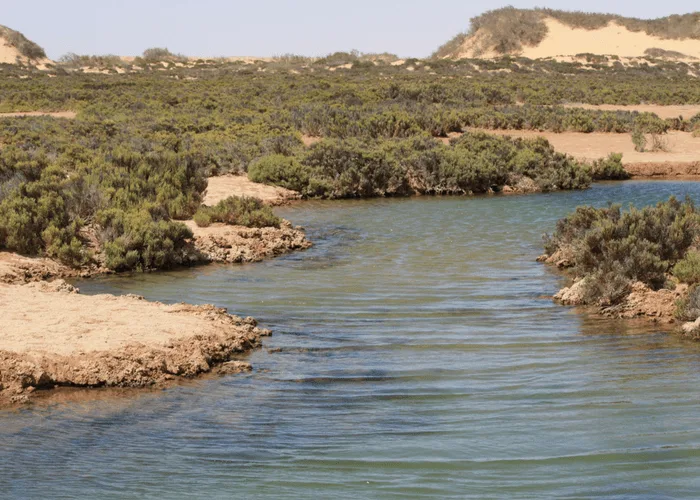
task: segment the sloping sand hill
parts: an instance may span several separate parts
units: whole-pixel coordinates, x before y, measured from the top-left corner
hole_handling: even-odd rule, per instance
[[[700,60],[700,22],[691,14],[677,17],[685,23],[682,29],[669,18],[648,21],[624,18],[618,16],[561,12],[549,13],[544,10],[524,10],[505,8],[472,19],[472,31],[467,35],[460,35],[440,48],[436,54],[438,57],[455,59],[468,58],[494,58],[506,55],[526,57],[532,59],[552,58],[582,54],[608,55],[622,57],[644,57],[651,48],[657,56],[664,56],[682,60]],[[591,24],[585,27],[567,24],[567,16],[578,16],[577,21],[582,23],[588,20]],[[649,30],[641,28],[646,21]],[[667,25],[666,31],[660,28]],[[652,27],[659,31],[650,31]]]
[[[47,58],[43,49],[20,33],[5,26],[0,25],[0,64],[20,64],[37,66],[40,69],[45,69],[48,64],[52,64],[51,60]]]
[[[525,47],[520,55],[532,59],[554,57],[562,55],[574,55],[584,53],[589,53],[605,55],[616,55],[622,57],[643,57],[647,49],[655,48],[678,52],[694,58],[700,58],[700,40],[685,39],[681,40],[664,39],[648,35],[643,32],[633,32],[613,22],[604,28],[596,30],[574,29],[553,19],[545,20],[548,30],[548,35],[537,47]]]
[[[6,40],[0,36],[0,64],[15,64],[18,59],[22,59],[22,56],[16,48],[7,44]]]

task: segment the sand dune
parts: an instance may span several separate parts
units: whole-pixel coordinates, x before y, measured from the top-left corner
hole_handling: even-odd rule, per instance
[[[0,64],[15,64],[18,59],[22,59],[22,57],[18,50],[14,47],[7,45],[4,38],[0,37]]]
[[[691,58],[700,58],[700,40],[688,39],[664,39],[649,35],[644,32],[633,32],[613,21],[604,28],[594,30],[576,29],[551,18],[544,19],[549,32],[544,40],[535,47],[524,47],[517,55],[531,59],[550,58],[587,53],[602,55],[613,55],[621,57],[644,57],[646,49],[655,48],[679,52]],[[490,49],[480,54],[479,49],[488,35],[480,30],[474,35],[467,38],[459,49],[448,58],[493,58],[501,55]]]

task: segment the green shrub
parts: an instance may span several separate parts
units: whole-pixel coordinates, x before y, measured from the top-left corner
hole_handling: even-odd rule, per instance
[[[193,219],[197,225],[197,226],[202,227],[208,227],[213,223],[211,211],[201,208],[194,214]]]
[[[149,62],[183,61],[187,61],[187,57],[181,54],[175,54],[166,48],[155,47],[144,50],[142,57],[145,60]]]
[[[635,147],[635,151],[640,152],[646,152],[647,140],[644,134],[641,130],[635,130],[632,134],[632,141]]]
[[[96,220],[103,229],[102,240],[104,249],[106,266],[115,271],[145,271],[157,269],[169,268],[189,262],[190,251],[187,243],[193,236],[190,230],[183,224],[162,218],[158,206],[146,206],[128,211],[111,209],[100,212]]]
[[[676,302],[675,317],[681,321],[692,322],[700,317],[700,287],[693,285],[690,289],[686,297],[681,299]]]
[[[301,164],[296,158],[276,154],[262,157],[251,163],[248,169],[248,175],[251,181],[267,184],[279,186],[292,190],[300,192],[306,189],[309,183],[310,174],[309,169]]]
[[[624,168],[622,164],[622,159],[623,155],[619,153],[611,153],[607,158],[594,161],[591,167],[591,175],[594,180],[620,180],[629,179],[630,175]]]
[[[201,206],[194,217],[195,222],[202,227],[206,227],[212,223],[217,222],[226,224],[260,228],[265,227],[275,227],[279,228],[281,224],[281,219],[275,215],[271,208],[263,203],[260,199],[249,197],[242,197],[232,196],[221,201],[213,207]]]
[[[682,282],[690,284],[700,284],[700,252],[693,250],[689,250],[683,258],[676,263],[671,273]]]
[[[640,281],[654,288],[662,287],[666,281],[666,274],[680,261],[678,267],[685,279],[690,279],[695,271],[695,256],[688,256],[688,251],[700,233],[700,216],[691,200],[681,203],[672,196],[668,201],[639,210],[633,207],[623,214],[616,205],[605,208],[580,207],[571,215],[559,221],[554,235],[545,239],[545,250],[550,255],[565,248],[573,257],[573,271],[577,276],[586,277],[586,298],[589,303],[614,303],[624,297],[626,290],[631,282]]]

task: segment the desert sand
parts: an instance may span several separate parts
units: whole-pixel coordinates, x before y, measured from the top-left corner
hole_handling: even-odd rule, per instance
[[[182,377],[190,377],[210,371],[216,366],[229,362],[234,355],[245,352],[259,345],[262,336],[269,335],[268,331],[259,329],[252,318],[242,319],[213,306],[171,305],[149,302],[135,296],[114,297],[110,295],[84,296],[59,279],[51,283],[41,282],[20,286],[0,285],[0,316],[2,320],[2,335],[0,339],[0,404],[23,402],[37,389],[52,388],[56,386],[106,387],[145,387]],[[234,363],[223,370],[233,372],[249,369],[246,364]]]
[[[225,176],[210,177],[208,180],[208,185],[203,203],[208,206],[212,206],[225,199],[231,196],[240,196],[255,197],[270,205],[279,205],[300,197],[299,193],[279,187],[257,183],[250,181],[246,175],[227,175]]]
[[[20,112],[0,113],[0,118],[29,117],[44,116],[48,116],[58,118],[72,119],[76,117],[77,113],[73,111],[46,112],[37,111],[30,112]]]
[[[0,37],[0,64],[15,64],[18,58],[22,60],[22,57],[18,50],[15,47],[8,45],[3,37]]]
[[[548,28],[548,33],[545,39],[538,45],[534,47],[526,47],[517,55],[531,59],[550,58],[588,53],[603,55],[615,55],[621,57],[644,57],[646,49],[655,48],[679,52],[690,58],[700,58],[700,40],[686,39],[664,39],[648,35],[644,32],[633,32],[624,27],[612,22],[605,27],[597,30],[575,29],[551,18],[546,18],[545,22]],[[475,57],[492,58],[500,56],[491,49],[479,54],[478,49],[488,36],[480,30],[474,36],[467,38],[457,53],[447,56],[451,58],[471,58]]]
[[[612,153],[623,153],[623,165],[632,175],[641,176],[663,176],[696,175],[700,174],[700,138],[695,138],[689,133],[674,131],[667,134],[668,151],[642,153],[635,151],[630,134],[598,133],[577,133],[569,132],[563,133],[507,130],[480,130],[484,132],[514,137],[529,138],[541,136],[546,138],[557,151],[564,152],[582,160],[593,160],[604,157]]]
[[[653,113],[663,119],[672,119],[682,117],[687,120],[700,113],[700,105],[657,105],[651,104],[629,105],[595,105],[579,103],[568,103],[561,106],[568,108],[579,108],[592,110],[609,111],[624,111],[644,113]]]

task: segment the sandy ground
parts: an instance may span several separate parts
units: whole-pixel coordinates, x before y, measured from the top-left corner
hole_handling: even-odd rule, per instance
[[[700,113],[700,105],[631,105],[627,106],[621,105],[596,105],[577,103],[563,104],[562,107],[573,108],[580,108],[592,110],[611,111],[616,111],[645,112],[654,113],[662,119],[683,117],[688,119]]]
[[[306,147],[310,147],[315,144],[321,141],[323,139],[320,137],[306,135],[302,135],[302,141],[303,143]]]
[[[41,282],[20,286],[0,285],[0,315],[2,322],[0,333],[0,404],[24,402],[34,390],[65,386],[145,387],[182,377],[190,377],[210,371],[219,365],[229,362],[236,354],[245,352],[259,345],[261,337],[270,333],[256,327],[255,320],[231,316],[224,310],[212,306],[170,305],[149,302],[134,296],[82,296],[70,285],[59,280],[51,283]],[[250,368],[244,364],[236,363],[222,369],[232,373]]]
[[[604,157],[611,153],[622,153],[624,166],[632,175],[643,176],[657,176],[700,175],[700,138],[695,138],[689,133],[673,131],[666,135],[669,152],[648,152],[640,153],[635,151],[630,134],[594,133],[563,133],[505,130],[483,130],[484,132],[515,137],[530,138],[540,136],[545,137],[554,147],[558,151],[566,153],[583,160],[593,160]]]
[[[7,64],[15,64],[18,57],[22,59],[22,57],[18,50],[14,47],[7,45],[4,37],[0,37],[0,63]]]
[[[679,52],[690,57],[700,58],[700,40],[686,39],[682,40],[664,39],[648,35],[643,32],[633,32],[613,22],[604,28],[596,30],[574,29],[556,20],[550,18],[545,20],[549,31],[545,39],[537,47],[525,47],[519,55],[525,57],[533,59],[589,53],[604,55],[616,55],[620,57],[643,57],[646,49],[655,48]],[[475,50],[481,43],[486,35],[480,31],[466,40],[460,49],[450,57],[462,58],[475,56]],[[490,58],[499,56],[494,51],[487,51],[478,57]]]
[[[203,204],[212,206],[225,199],[231,196],[245,196],[258,198],[271,205],[277,205],[282,204],[300,197],[299,193],[279,187],[256,183],[249,180],[247,176],[243,175],[238,176],[226,175],[227,176],[210,177]]]
[[[0,113],[0,118],[10,117],[20,117],[43,116],[48,116],[56,118],[61,118],[72,119],[76,117],[77,113],[73,111],[47,112],[40,112],[22,112]]]

